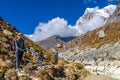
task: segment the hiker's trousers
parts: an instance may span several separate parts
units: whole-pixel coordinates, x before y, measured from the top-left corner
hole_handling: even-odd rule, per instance
[[[41,68],[42,66],[43,59],[42,61],[42,59],[38,59],[38,63],[40,66]]]
[[[24,52],[17,50],[15,51],[16,57],[16,69],[19,69],[20,68],[20,64],[22,60],[22,57]]]

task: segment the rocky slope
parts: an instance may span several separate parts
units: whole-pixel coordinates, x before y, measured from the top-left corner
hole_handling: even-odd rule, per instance
[[[60,37],[59,35],[55,35],[55,36],[50,37],[44,40],[36,42],[39,44],[39,45],[46,49],[49,49],[54,47],[59,44],[63,44],[70,41],[71,39],[72,41],[75,37],[70,36],[72,37]]]
[[[119,4],[116,9],[113,14],[112,14],[107,22],[107,24],[110,23],[118,21],[119,23],[120,19],[120,6]],[[120,0],[119,3],[120,4]]]
[[[108,21],[107,25],[104,26],[99,28],[92,31],[90,31],[73,40],[68,43],[66,43],[63,47],[58,49],[60,53],[60,57],[66,60],[74,62],[80,62],[84,64],[86,69],[90,71],[92,73],[102,75],[107,75],[115,78],[120,80],[120,52],[120,27],[119,16],[114,16],[117,15],[118,15],[119,12],[120,0],[119,3],[115,11],[112,16],[109,20],[113,22],[108,23],[110,22]]]
[[[69,62],[63,60],[59,60],[58,64],[56,65],[52,64],[54,63],[54,59],[52,51],[48,51],[39,46],[35,43],[30,40],[24,36],[23,37],[25,41],[26,47],[29,52],[24,54],[22,64],[20,65],[21,69],[22,70],[18,71],[15,68],[15,56],[14,52],[11,47],[13,42],[12,42],[14,37],[19,31],[14,27],[10,24],[1,18],[0,19],[0,80],[77,80],[77,79],[81,80],[92,73],[88,72],[81,63],[73,62],[69,63]],[[37,61],[37,55],[42,52],[44,54],[45,58],[44,62],[43,63],[43,69],[39,68],[39,65]]]

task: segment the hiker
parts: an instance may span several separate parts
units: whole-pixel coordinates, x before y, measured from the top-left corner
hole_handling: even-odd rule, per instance
[[[55,49],[53,49],[53,53],[55,61],[55,64],[59,63],[58,62],[58,51]]]
[[[38,60],[39,68],[42,68],[42,65],[44,57],[42,51],[39,55],[38,53]]]
[[[18,33],[17,38],[15,41],[15,47],[16,61],[16,69],[19,70],[21,61],[22,61],[22,57],[25,50],[26,52],[24,41],[22,38],[22,33]]]

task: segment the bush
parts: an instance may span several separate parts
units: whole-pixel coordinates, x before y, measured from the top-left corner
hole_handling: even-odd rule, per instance
[[[65,66],[63,65],[69,64],[69,62],[64,60],[59,60],[57,66],[58,68],[63,67]]]

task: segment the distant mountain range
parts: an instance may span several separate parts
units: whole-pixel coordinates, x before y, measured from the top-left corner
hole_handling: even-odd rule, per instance
[[[38,43],[38,44],[46,49],[49,49],[56,46],[59,42],[59,44],[64,44],[64,43],[69,41],[77,37],[71,37],[73,36],[69,37],[60,37],[59,35],[55,35],[55,36],[50,37],[44,40],[36,42]]]
[[[75,30],[78,31],[78,35],[80,35],[87,32],[88,31],[89,31],[93,30],[97,28],[105,25],[110,15],[112,15],[112,14],[116,8],[116,5],[109,5],[101,9],[97,8],[99,7],[92,8],[88,8],[86,9],[84,14],[78,19],[75,26],[74,27]],[[38,44],[47,49],[48,49],[55,46],[57,43],[63,43],[68,42],[76,37],[72,36],[64,37],[62,37],[58,35],[57,36],[53,36],[41,41],[38,41]]]

